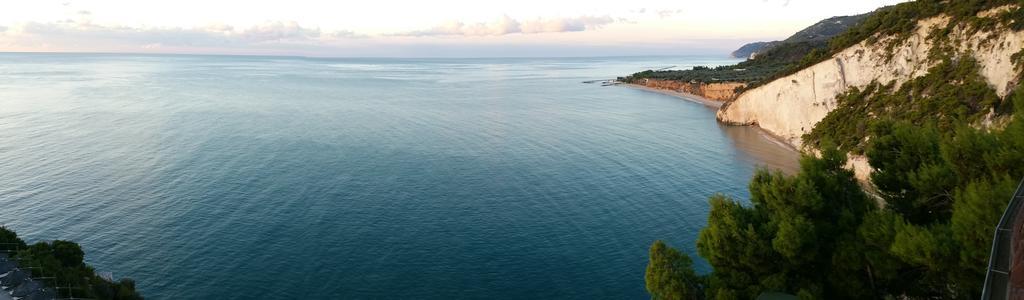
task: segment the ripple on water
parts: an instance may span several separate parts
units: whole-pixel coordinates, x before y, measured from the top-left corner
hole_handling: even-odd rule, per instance
[[[0,100],[0,216],[0,221],[31,240],[69,239],[81,242],[90,263],[117,276],[133,276],[144,295],[156,299],[317,298],[644,298],[643,275],[648,245],[660,238],[692,254],[695,235],[706,220],[707,196],[719,192],[745,198],[747,180],[758,163],[792,168],[796,156],[766,138],[755,129],[719,126],[708,108],[672,97],[630,89],[578,84],[585,80],[622,75],[644,66],[711,64],[703,57],[606,59],[341,60],[241,57],[0,54]]]

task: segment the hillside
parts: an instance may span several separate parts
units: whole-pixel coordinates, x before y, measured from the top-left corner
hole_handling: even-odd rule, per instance
[[[758,171],[751,180],[749,202],[722,195],[711,196],[709,218],[696,243],[696,251],[714,270],[707,275],[693,273],[691,257],[658,241],[651,247],[646,279],[647,289],[656,299],[751,299],[768,292],[792,294],[802,299],[961,299],[979,297],[996,224],[1024,173],[1024,88],[1021,83],[1024,66],[1024,0],[919,0],[880,9],[857,26],[831,39],[827,50],[805,58],[798,69],[778,73],[762,85],[750,88],[718,110],[718,120],[735,125],[757,125],[805,151],[799,174],[791,176],[765,170]],[[867,195],[861,184],[867,184],[873,195]]]
[[[754,57],[754,54],[771,48],[782,42],[780,41],[774,41],[766,42],[763,41],[759,42],[754,42],[745,44],[736,50],[730,53],[730,56],[734,58],[741,58],[750,59]]]
[[[859,24],[872,13],[859,14],[861,15],[832,17],[818,22],[794,34],[786,39],[781,41],[761,42],[748,43],[730,54],[736,58],[747,58],[752,59],[761,53],[779,45],[808,42],[821,47],[827,46],[828,40]]]
[[[745,55],[751,57],[745,61],[735,65],[712,67],[697,66],[690,70],[671,70],[655,71],[649,70],[618,78],[622,82],[643,85],[654,88],[675,87],[679,90],[714,100],[726,101],[734,99],[736,95],[746,89],[757,86],[781,73],[794,72],[809,58],[815,58],[828,48],[828,39],[858,23],[871,14],[864,14],[853,16],[833,17],[819,22],[800,31],[783,41],[767,42],[749,44],[737,51],[749,51],[758,55]],[[720,90],[726,87],[732,88],[734,92],[707,94],[701,92],[707,90]]]
[[[1024,32],[1013,30],[997,30],[979,33],[980,28],[954,22],[948,14],[919,19],[909,31],[896,35],[878,35],[841,50],[826,59],[807,68],[745,92],[718,112],[719,121],[738,125],[757,125],[798,148],[803,146],[805,137],[831,112],[839,107],[845,93],[869,89],[876,90],[883,86],[896,91],[906,83],[929,74],[936,67],[952,68],[949,64],[971,64],[962,67],[968,68],[977,67],[980,76],[999,98],[1005,98],[1019,79],[1019,61],[1014,62],[1014,58],[1024,46]],[[850,137],[863,139],[868,127],[861,123],[860,128],[839,140],[844,149],[861,148],[858,141],[846,142]],[[975,120],[995,108],[993,103],[988,103],[983,107],[975,105],[970,108],[971,119]],[[994,19],[1004,8],[979,13],[974,17],[989,16]],[[943,64],[943,60],[936,58],[938,51],[948,51],[944,55],[956,61]],[[809,138],[815,143],[819,142],[825,129],[821,129]],[[842,120],[826,120],[829,124],[846,121]],[[838,114],[834,117],[850,117],[850,114]],[[975,21],[980,23],[993,21]]]

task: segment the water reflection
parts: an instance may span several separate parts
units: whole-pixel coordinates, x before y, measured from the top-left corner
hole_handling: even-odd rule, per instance
[[[719,127],[730,139],[735,148],[739,150],[737,159],[756,162],[760,166],[780,170],[787,174],[795,174],[799,169],[799,153],[791,147],[775,139],[763,130],[755,126],[735,126],[719,123]]]

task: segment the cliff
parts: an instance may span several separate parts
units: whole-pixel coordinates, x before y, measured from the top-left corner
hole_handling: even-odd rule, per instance
[[[711,84],[711,92],[699,92],[700,86],[691,89],[694,94],[703,94],[723,100],[730,100],[734,98],[731,91],[721,90],[722,96],[713,96],[718,93],[716,83],[726,83],[731,86],[738,86],[742,83],[744,88],[763,84],[778,73],[798,69],[808,55],[826,52],[829,47],[829,39],[847,32],[853,27],[863,23],[864,19],[873,13],[829,18],[804,29],[783,41],[753,43],[744,46],[732,54],[736,56],[749,57],[749,59],[734,65],[712,66],[696,66],[688,70],[648,70],[617,78],[621,82],[644,85],[643,80],[672,80],[684,83],[693,82],[703,82]]]
[[[855,87],[863,88],[874,82],[883,83],[894,83],[897,87],[907,81],[924,75],[936,63],[928,57],[935,46],[928,35],[934,30],[945,28],[951,20],[946,15],[918,20],[915,30],[904,38],[893,36],[876,36],[874,43],[863,41],[833,55],[827,60],[745,92],[719,110],[717,117],[722,122],[739,125],[757,125],[767,131],[780,137],[795,147],[802,148],[803,144],[802,137],[837,106],[837,96]],[[970,55],[980,63],[980,73],[1000,97],[1005,97],[1017,82],[1020,69],[1013,62],[1012,56],[1024,48],[1024,32],[1001,28],[987,32],[975,32],[958,24],[948,35],[952,49],[958,55]],[[993,15],[1010,7],[1002,7],[978,13],[979,16]]]
[[[694,82],[685,82],[673,80],[644,79],[635,83],[637,84],[652,88],[687,93],[702,97],[710,100],[721,101],[728,101],[736,98],[736,90],[745,86],[745,83],[731,82],[714,83]]]

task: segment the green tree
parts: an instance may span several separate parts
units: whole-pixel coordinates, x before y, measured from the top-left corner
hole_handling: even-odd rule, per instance
[[[26,243],[18,237],[16,233],[10,230],[5,227],[0,227],[0,250],[9,251],[13,251],[19,249],[23,249],[27,248]]]
[[[752,207],[720,195],[713,196],[710,201],[711,209],[707,227],[702,231],[698,240],[698,251],[716,270],[709,279],[709,296],[734,294],[741,298],[751,298],[767,291],[798,293],[819,297],[851,297],[858,294],[833,294],[835,284],[844,286],[843,291],[855,291],[868,285],[867,265],[861,251],[845,252],[844,246],[861,244],[857,231],[865,215],[874,210],[874,204],[860,189],[851,171],[844,169],[845,156],[835,150],[822,151],[822,158],[806,157],[801,160],[801,172],[796,176],[787,176],[780,173],[761,170],[754,175],[750,185]]]
[[[871,176],[872,181],[884,198],[888,206],[915,224],[926,224],[947,218],[952,204],[952,189],[956,184],[954,175],[945,163],[939,149],[940,134],[934,125],[916,126],[907,122],[878,122],[872,128],[873,139],[866,153],[871,165],[875,170]]]
[[[953,238],[960,247],[959,259],[960,265],[959,269],[962,274],[961,279],[965,281],[982,279],[986,268],[995,228],[1009,200],[1008,195],[1012,195],[1017,185],[1017,181],[1005,176],[1002,180],[994,182],[978,181],[972,182],[956,194],[953,214],[951,220],[951,227]]]
[[[72,242],[60,240],[56,240],[52,242],[53,253],[54,257],[65,267],[75,267],[83,265],[84,253],[79,245]]]
[[[776,272],[774,266],[780,259],[772,250],[771,241],[757,230],[764,223],[753,209],[745,207],[736,201],[721,195],[714,195],[709,200],[711,208],[707,225],[700,233],[697,243],[698,253],[707,260],[715,268],[715,275],[709,278],[708,286],[716,298],[728,297],[749,298],[755,297],[762,289],[761,280]]]
[[[663,300],[680,300],[703,299],[703,283],[701,278],[694,273],[690,257],[666,245],[658,239],[650,248],[649,263],[647,267],[645,276],[646,288],[651,295],[652,299]]]

